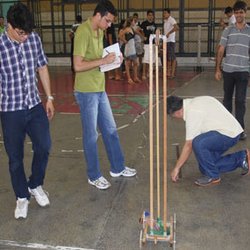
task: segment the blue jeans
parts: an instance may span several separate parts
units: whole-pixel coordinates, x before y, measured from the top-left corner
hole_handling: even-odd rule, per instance
[[[193,139],[192,145],[194,153],[198,162],[201,173],[206,176],[213,178],[219,178],[221,173],[232,171],[241,166],[245,156],[245,150],[229,154],[223,155],[226,151],[237,143],[239,139],[239,134],[237,137],[233,138],[223,135],[218,132],[214,131],[209,131],[211,132],[204,133],[198,136]]]
[[[227,110],[232,113],[233,108],[232,106],[232,102],[234,90],[235,88],[235,117],[238,121],[244,130],[245,127],[244,122],[244,117],[246,110],[246,100],[248,81],[249,73],[247,72],[233,72],[231,73],[223,72],[224,86],[223,85],[224,91],[224,96],[223,103]]]
[[[45,176],[45,171],[47,166],[51,141],[49,130],[49,124],[47,115],[41,103],[29,110],[24,110],[8,112],[0,112],[4,142],[5,149],[9,158],[9,168],[12,184],[16,197],[23,198],[30,198],[30,195],[28,191],[28,187],[33,189],[40,185],[43,185],[43,181]],[[29,136],[32,142],[33,156],[31,174],[28,181],[25,174],[23,160],[24,156],[24,143],[26,134]]]
[[[102,134],[103,139],[108,157],[111,165],[111,172],[118,173],[124,170],[124,158],[122,150],[120,144],[116,126],[108,98],[106,92],[91,92],[89,93],[75,92],[75,96],[78,104],[80,107],[81,119],[83,130],[83,144],[85,157],[87,165],[87,174],[89,179],[93,181],[97,179],[102,175],[100,169],[100,165],[98,157],[97,141],[98,137],[97,126]]]

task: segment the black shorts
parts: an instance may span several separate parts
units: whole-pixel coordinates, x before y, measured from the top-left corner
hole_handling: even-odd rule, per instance
[[[173,42],[167,42],[167,61],[174,61],[176,59],[175,52],[175,43]]]

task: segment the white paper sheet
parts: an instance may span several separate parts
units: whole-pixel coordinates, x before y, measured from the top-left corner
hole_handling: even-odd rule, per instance
[[[104,57],[108,54],[112,52],[115,52],[116,56],[115,61],[113,63],[102,65],[100,67],[100,71],[103,72],[109,71],[116,68],[119,68],[121,64],[121,60],[120,57],[121,53],[118,42],[114,44],[109,46],[105,48],[104,48],[102,57]]]

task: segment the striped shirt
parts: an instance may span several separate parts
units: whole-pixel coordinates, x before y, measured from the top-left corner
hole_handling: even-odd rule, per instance
[[[250,52],[250,26],[246,24],[246,26],[241,30],[237,29],[235,25],[230,26],[228,27],[223,31],[220,43],[225,49],[226,47],[226,56],[223,65],[223,71],[230,73],[233,72],[249,72],[250,62],[249,58],[250,58],[249,54]]]
[[[45,66],[48,62],[43,50],[40,38],[36,32],[32,32],[22,44],[11,40],[5,31],[0,37],[0,111],[4,112],[30,109],[41,102],[37,86],[38,81],[37,76],[37,69],[40,67]]]

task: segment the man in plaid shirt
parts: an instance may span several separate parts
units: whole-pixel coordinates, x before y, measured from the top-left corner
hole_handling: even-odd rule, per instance
[[[40,206],[44,207],[49,205],[49,200],[46,194],[42,188],[51,145],[51,141],[49,129],[49,121],[54,115],[53,97],[51,95],[50,80],[47,65],[48,62],[43,50],[40,38],[37,33],[32,31],[34,25],[32,15],[26,6],[21,3],[17,3],[9,8],[7,15],[8,28],[0,37],[0,115],[5,148],[9,158],[9,169],[12,184],[16,198],[16,207],[14,215],[16,219],[27,217],[28,207],[30,196],[33,195]],[[33,156],[31,174],[27,180],[24,169],[23,159],[24,155],[24,144],[26,133],[32,141]],[[42,104],[39,95],[37,85],[37,72],[40,77],[47,99],[45,110]]]

